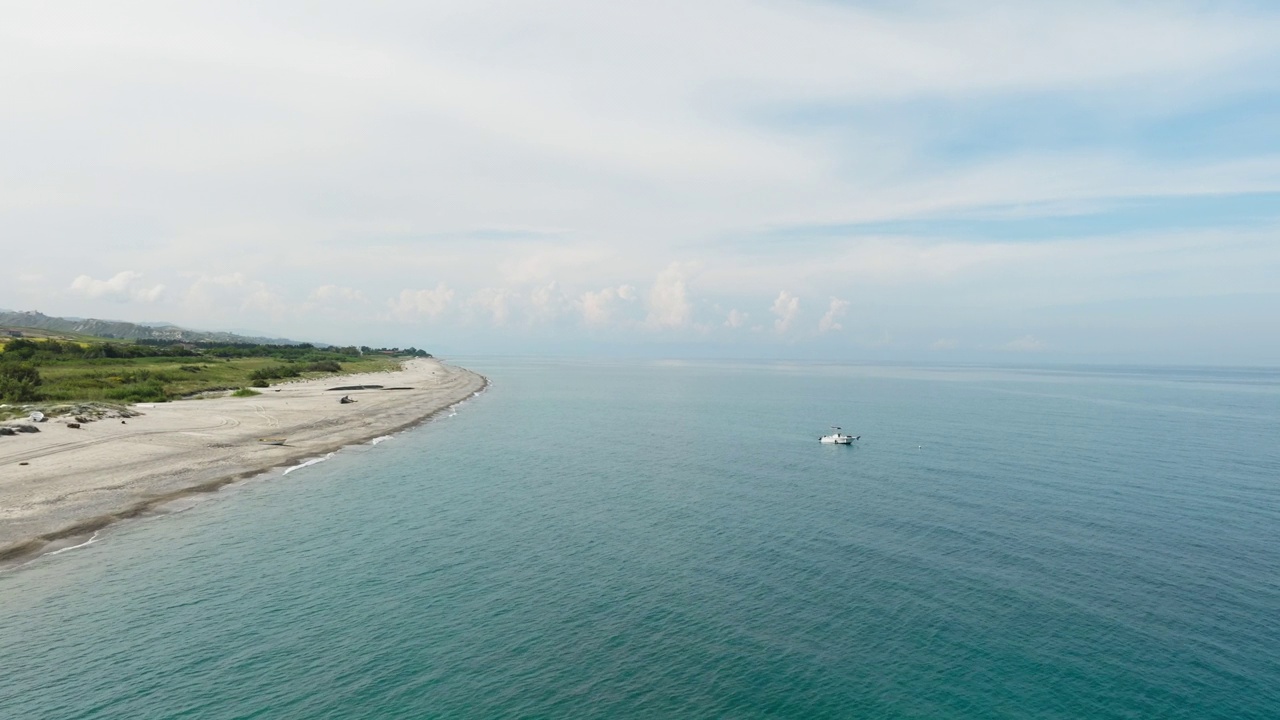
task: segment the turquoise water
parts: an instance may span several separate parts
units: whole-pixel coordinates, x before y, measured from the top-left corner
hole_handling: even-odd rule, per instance
[[[351,448],[322,463],[223,492],[184,511],[115,526],[88,545],[0,575],[0,718],[651,718],[1280,718],[1280,372],[1254,370],[1038,370],[891,368],[822,365],[512,361],[480,359],[465,363],[491,376],[491,389],[450,416],[372,447]],[[833,423],[863,436],[855,447],[821,446],[815,438]]]

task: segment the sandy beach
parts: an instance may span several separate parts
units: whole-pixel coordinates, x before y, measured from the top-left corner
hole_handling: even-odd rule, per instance
[[[24,559],[191,493],[207,492],[276,467],[292,464],[412,426],[482,390],[487,380],[478,374],[431,359],[407,360],[399,371],[348,375],[276,385],[253,397],[219,397],[131,407],[142,415],[126,419],[106,419],[71,429],[63,418],[39,424],[41,432],[0,437],[0,563]],[[383,389],[331,390],[337,386],[380,385]],[[287,438],[284,445],[264,445],[259,438]],[[338,401],[345,394],[355,401],[344,405]]]

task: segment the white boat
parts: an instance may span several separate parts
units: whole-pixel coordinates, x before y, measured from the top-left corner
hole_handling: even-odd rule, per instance
[[[857,440],[861,437],[841,433],[842,428],[838,426],[832,426],[834,433],[820,437],[820,442],[824,444],[830,444],[847,445],[852,444],[853,441]]]

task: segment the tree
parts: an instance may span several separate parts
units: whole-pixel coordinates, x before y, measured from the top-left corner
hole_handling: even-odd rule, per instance
[[[35,366],[23,363],[7,363],[0,366],[0,400],[4,400],[16,402],[31,402],[39,400],[41,396],[38,388],[44,382]]]

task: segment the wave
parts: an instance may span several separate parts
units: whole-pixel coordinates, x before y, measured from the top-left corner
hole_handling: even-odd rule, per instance
[[[57,555],[69,551],[87,546],[95,542],[99,535],[99,531],[95,531],[89,539],[82,543],[64,548],[48,553],[49,556]]]
[[[383,436],[379,436],[372,439],[369,444],[372,446],[375,446],[385,441],[394,438],[390,435],[385,435]]]
[[[285,468],[282,474],[286,475],[296,470],[323,462],[333,457],[335,453],[331,452],[321,457],[308,459],[296,465]]]

